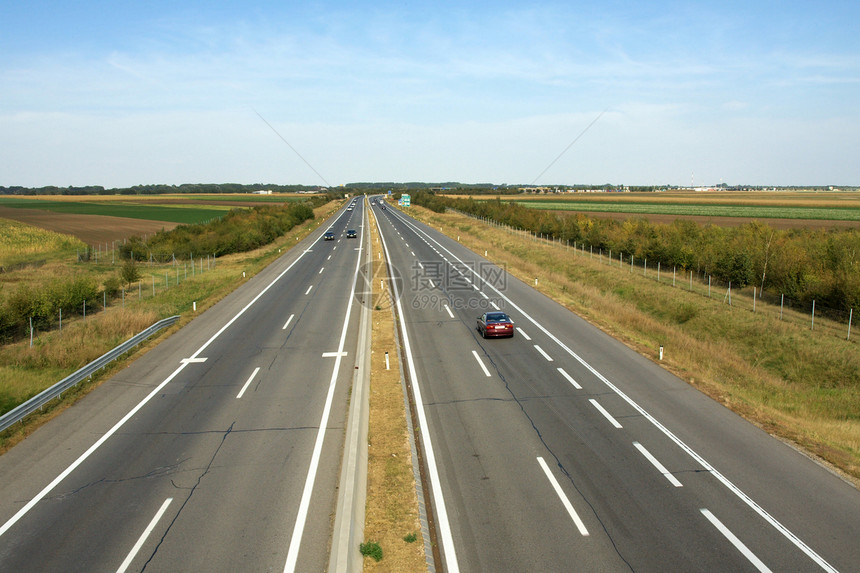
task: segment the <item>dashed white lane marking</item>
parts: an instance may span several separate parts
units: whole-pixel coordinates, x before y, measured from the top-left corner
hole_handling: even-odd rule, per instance
[[[643,446],[638,442],[633,442],[634,447],[636,447],[649,462],[676,487],[682,487],[682,484]]]
[[[444,307],[447,312],[452,319],[455,318],[451,310],[448,306],[449,305],[444,305]]]
[[[477,351],[473,350],[472,353],[476,360],[487,377],[490,377],[491,375],[489,371],[486,367],[481,359],[478,354]]]
[[[534,345],[534,347],[547,361],[552,362],[553,358],[548,354],[538,345]]]
[[[323,358],[342,357],[346,357],[348,354],[348,352],[344,351],[339,352],[335,351],[331,352],[324,352],[322,355]]]
[[[562,376],[576,388],[576,389],[580,390],[583,388],[562,368],[557,368],[557,369]]]
[[[243,395],[250,384],[259,371],[260,371],[260,367],[257,367],[250,376],[236,397],[238,399],[242,398]]]
[[[294,314],[291,314],[290,316],[284,325],[283,324],[282,330],[286,330],[293,319],[294,318]]]
[[[309,287],[305,293],[305,295],[308,295],[311,291],[313,287],[313,285],[309,286]]]
[[[531,337],[526,334],[520,327],[516,327],[516,329],[520,334],[522,336],[528,341],[532,341]]]
[[[587,536],[590,534],[581,519],[576,512],[569,500],[542,457],[537,457],[538,462],[567,511],[577,527],[582,536]]]
[[[622,425],[607,411],[594,399],[589,399],[593,406],[610,421],[615,428],[621,429]]]
[[[124,573],[128,568],[135,557],[142,547],[146,540],[173,500],[173,498],[167,498],[155,515],[119,568],[116,573]]]

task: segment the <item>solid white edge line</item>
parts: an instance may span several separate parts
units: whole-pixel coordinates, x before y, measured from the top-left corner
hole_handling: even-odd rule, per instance
[[[117,573],[124,573],[128,568],[135,557],[142,547],[146,540],[173,500],[173,498],[167,498],[164,502],[140,537],[118,569],[117,568]]]
[[[362,260],[358,255],[353,277],[338,348],[325,402],[303,491],[296,519],[296,523],[290,540],[287,557],[284,568],[284,573],[293,573],[296,568],[301,541],[308,514],[311,497],[319,464],[325,433],[328,428],[328,423],[341,362],[343,358],[345,341],[348,328],[351,310],[355,296],[355,292]],[[362,233],[359,246],[363,246],[364,233]]]
[[[292,313],[282,328],[282,330],[286,330],[291,322],[295,315],[293,314]]]
[[[553,358],[547,353],[538,345],[533,345],[534,347],[547,361],[552,362]]]
[[[444,305],[445,308],[451,319],[455,318],[455,317],[448,305]]]
[[[516,327],[516,329],[520,334],[522,336],[528,341],[532,341],[531,337],[526,334],[520,327]]]
[[[606,410],[594,399],[589,399],[589,401],[606,419],[610,421],[615,428],[621,429],[622,425]]]
[[[681,482],[675,478],[675,476],[668,471],[647,449],[638,442],[634,441],[633,444],[648,461],[665,477],[676,487],[682,487]]]
[[[244,393],[254,378],[260,370],[260,367],[256,367],[236,397],[237,399],[241,399]]]
[[[795,534],[769,513],[754,500],[721,473],[702,456],[695,451],[648,412],[547,329],[533,318],[492,284],[482,278],[483,282],[509,304],[584,367],[590,371],[601,381],[659,430],[671,441],[688,454],[725,487],[734,494],[759,516],[772,526],[813,561],[823,569],[831,573],[839,572]],[[416,233],[422,233],[456,258],[452,252],[415,225],[403,219],[404,223],[411,226]]]
[[[564,369],[559,367],[557,369],[560,374],[578,390],[581,390],[582,388]]]
[[[720,532],[723,535],[762,573],[771,573],[771,570],[738,538],[717,518],[707,508],[703,508],[699,510]]]
[[[425,458],[428,471],[437,522],[440,543],[445,562],[445,567],[448,573],[459,573],[459,568],[454,543],[438,470],[425,411],[419,382],[412,355],[402,304],[396,285],[396,281],[392,281],[396,308],[398,312],[405,358],[412,384],[413,395],[419,424],[419,431],[424,448]],[[393,275],[392,259],[378,218],[377,225],[385,254],[389,273]]]
[[[471,350],[474,357],[487,377],[491,377],[491,374],[484,364],[475,350]]]
[[[582,536],[589,536],[589,532],[575,510],[558,482],[548,466],[542,457],[537,457],[537,460],[568,513],[574,522],[577,528]]]

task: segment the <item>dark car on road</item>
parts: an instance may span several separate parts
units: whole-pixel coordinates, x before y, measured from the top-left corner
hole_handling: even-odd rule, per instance
[[[508,315],[503,312],[487,312],[477,318],[477,324],[476,328],[484,338],[501,336],[514,337],[514,329],[513,322]]]
[[[355,238],[357,237],[357,233],[356,230],[352,229],[348,229],[346,233],[346,238]]]
[[[335,233],[331,231],[326,231],[323,236],[325,241],[331,240],[335,240]]]

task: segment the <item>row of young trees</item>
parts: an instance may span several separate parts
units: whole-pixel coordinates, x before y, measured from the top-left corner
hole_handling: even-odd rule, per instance
[[[205,224],[183,225],[171,231],[160,232],[145,241],[137,235],[120,247],[120,256],[124,261],[116,274],[98,280],[90,275],[82,274],[55,278],[41,285],[21,285],[0,303],[0,342],[25,336],[29,329],[31,319],[34,329],[45,330],[56,325],[61,312],[64,319],[82,315],[86,306],[100,307],[103,302],[117,296],[124,287],[140,279],[136,261],[146,260],[151,252],[162,257],[175,254],[176,258],[188,258],[192,253],[222,255],[252,250],[270,243],[297,225],[314,217],[313,206],[324,199],[316,199],[308,202],[286,204],[282,206],[263,206],[250,209],[234,209],[220,219]]]
[[[738,227],[725,227],[698,224],[689,220],[679,219],[670,224],[654,223],[640,217],[632,217],[623,221],[590,217],[580,214],[564,214],[534,209],[497,199],[488,201],[442,197],[426,192],[417,192],[412,201],[440,213],[448,207],[534,233],[592,248],[647,260],[649,264],[703,272],[739,288],[750,285],[780,293],[800,303],[807,304],[814,300],[829,307],[847,310],[860,307],[860,232],[856,229],[825,230],[821,229],[774,229],[765,223],[754,221]]]

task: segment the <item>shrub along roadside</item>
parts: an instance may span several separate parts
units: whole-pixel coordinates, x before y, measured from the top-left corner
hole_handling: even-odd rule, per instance
[[[26,336],[29,331],[31,318],[33,329],[47,330],[57,325],[60,312],[65,319],[83,316],[86,306],[93,307],[117,296],[123,286],[135,282],[140,276],[134,262],[148,260],[151,252],[159,255],[160,259],[190,259],[196,254],[222,256],[250,251],[271,243],[297,225],[314,218],[313,204],[321,202],[322,197],[315,200],[278,206],[269,205],[230,211],[222,218],[205,224],[183,225],[169,231],[161,231],[146,241],[135,235],[119,248],[120,256],[125,262],[117,275],[97,280],[89,269],[67,276],[56,276],[41,284],[23,283],[0,304],[0,342],[7,342]]]
[[[823,230],[802,229],[778,230],[758,221],[737,227],[726,228],[679,219],[671,224],[652,223],[642,218],[632,217],[624,221],[589,217],[581,214],[562,214],[537,210],[515,203],[501,200],[477,201],[470,199],[441,197],[425,191],[418,191],[411,202],[441,213],[446,207],[564,242],[568,241],[594,249],[631,255],[654,266],[659,262],[666,268],[701,271],[738,288],[751,284],[778,293],[807,306],[814,300],[822,305],[847,311],[860,308],[860,229]]]
[[[410,214],[454,236],[461,235],[461,243],[478,252],[488,251],[488,258],[529,284],[540,276],[538,289],[644,355],[656,360],[655,349],[663,343],[667,351],[662,366],[771,433],[791,440],[855,478],[860,478],[860,357],[856,343],[828,336],[809,336],[808,329],[764,315],[726,307],[719,302],[645,278],[639,274],[620,272],[587,257],[572,256],[566,249],[488,228],[458,213],[436,214],[421,208],[412,208]]]

